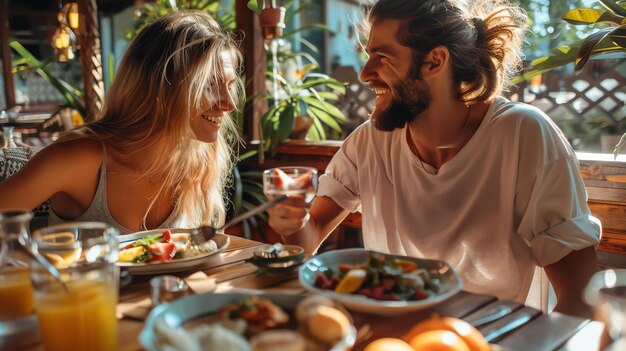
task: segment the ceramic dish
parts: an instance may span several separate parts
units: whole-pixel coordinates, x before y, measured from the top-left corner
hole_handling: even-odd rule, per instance
[[[305,256],[304,251],[301,247],[293,245],[284,245],[282,252],[285,252],[284,256],[270,258],[263,254],[273,245],[266,244],[258,247],[254,252],[252,257],[248,261],[258,267],[260,271],[275,274],[282,274],[289,273],[295,270],[303,263]]]
[[[230,245],[230,236],[223,234],[216,234],[213,239],[217,245],[217,249],[211,252],[190,257],[179,258],[166,262],[144,263],[137,263],[117,262],[118,266],[127,270],[133,274],[158,274],[182,271],[187,270],[193,267],[203,264],[208,260],[224,250]],[[121,247],[131,242],[153,234],[162,233],[164,229],[152,230],[134,233],[126,235],[120,235],[118,238]],[[192,229],[168,229],[173,233],[190,233]]]
[[[443,261],[413,258],[405,256],[385,255],[389,258],[406,260],[415,262],[421,268],[426,269],[431,276],[439,279],[441,286],[441,291],[422,300],[408,301],[388,301],[378,300],[355,294],[337,293],[332,290],[328,290],[316,288],[314,284],[317,274],[321,273],[329,267],[334,269],[340,264],[356,265],[367,262],[369,251],[362,249],[347,249],[330,251],[311,258],[302,265],[299,270],[299,281],[309,291],[320,294],[340,302],[349,309],[364,313],[389,316],[424,309],[439,303],[452,296],[461,290],[463,285],[456,271]]]
[[[224,294],[207,293],[187,296],[168,304],[160,305],[153,309],[146,320],[144,327],[139,337],[139,341],[144,348],[149,351],[160,351],[158,343],[158,338],[156,334],[156,325],[165,323],[167,327],[174,328],[197,325],[199,320],[217,312],[223,307],[229,304],[238,302],[252,295],[247,293],[234,293]],[[298,295],[274,294],[254,294],[257,296],[268,299],[278,306],[284,309],[288,312],[293,311],[299,302],[303,300],[306,296]],[[356,339],[356,328],[351,325],[346,336],[331,348],[330,351],[343,351],[350,350],[354,344]],[[292,313],[290,318],[295,318]]]

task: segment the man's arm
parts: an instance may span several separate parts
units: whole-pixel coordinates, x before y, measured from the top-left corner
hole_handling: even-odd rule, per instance
[[[295,197],[291,198],[269,210],[269,224],[283,239],[286,244],[291,244],[300,246],[304,248],[306,253],[312,254],[315,253],[322,242],[345,218],[349,214],[349,210],[344,209],[329,197],[322,196],[316,197],[309,211],[303,199]]]
[[[599,270],[597,259],[593,246],[587,248],[572,252],[555,263],[545,267],[545,271],[554,288],[557,298],[557,302],[555,311],[586,318],[592,318],[592,309],[583,301],[582,297],[583,291],[593,274]]]

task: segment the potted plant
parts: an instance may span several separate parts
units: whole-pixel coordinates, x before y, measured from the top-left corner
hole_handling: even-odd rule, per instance
[[[276,93],[269,96],[270,100],[274,102],[273,106],[261,117],[260,128],[262,135],[262,145],[265,150],[272,150],[280,143],[289,139],[305,133],[310,140],[321,140],[326,139],[326,127],[341,133],[341,125],[345,120],[344,114],[329,101],[335,101],[339,99],[339,94],[345,94],[345,84],[325,74],[310,72],[317,65],[309,64],[297,73],[298,78],[292,83],[279,74],[272,77],[280,83]],[[302,130],[294,129],[299,126]]]
[[[513,80],[513,85],[540,75],[545,72],[575,62],[575,71],[580,72],[592,56],[614,53],[626,53],[626,2],[611,0],[597,0],[602,5],[603,9],[587,8],[574,8],[560,17],[567,22],[574,25],[601,25],[603,28],[589,34],[584,38],[570,45],[563,45],[552,50],[551,55],[533,60],[531,64],[531,69]],[[618,123],[617,119],[607,118],[597,122],[612,128],[617,127],[626,122]],[[620,152],[622,147],[626,142],[626,132],[615,146],[613,153],[615,158]],[[624,128],[618,131],[623,132]]]

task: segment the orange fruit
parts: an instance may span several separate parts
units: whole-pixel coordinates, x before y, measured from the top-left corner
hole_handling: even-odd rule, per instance
[[[447,330],[431,330],[415,335],[410,341],[410,345],[414,350],[425,351],[471,351],[467,344],[455,333]]]
[[[367,276],[367,271],[363,269],[351,269],[343,278],[338,284],[336,288],[335,287],[335,292],[340,293],[352,293],[357,291],[361,287],[365,280]]]
[[[409,344],[404,341],[400,339],[394,338],[382,338],[374,341],[367,345],[363,351],[415,351]]]
[[[417,335],[428,331],[437,330],[447,330],[453,332],[461,338],[467,345],[471,351],[490,351],[491,349],[488,343],[477,329],[470,324],[460,319],[452,317],[445,317],[441,318],[435,314],[434,316],[415,325],[403,338],[406,341],[410,341]]]

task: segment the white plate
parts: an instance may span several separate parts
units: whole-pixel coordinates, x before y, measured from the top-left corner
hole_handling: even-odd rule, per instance
[[[172,328],[179,328],[190,322],[202,317],[218,312],[222,307],[228,304],[237,302],[254,294],[244,293],[230,293],[226,294],[204,293],[205,294],[192,295],[186,296],[167,304],[160,305],[153,309],[146,320],[144,327],[139,336],[139,341],[144,348],[149,351],[159,351],[159,347],[155,342],[155,327],[156,323],[163,323]],[[259,291],[256,295],[268,299],[280,307],[287,310],[294,310],[297,305],[306,296],[298,295],[276,294],[264,294]],[[350,350],[354,344],[356,339],[356,329],[352,324],[347,335],[328,351],[343,351]],[[295,318],[292,313],[289,318]]]
[[[456,271],[443,261],[413,258],[413,257],[390,255],[384,254],[389,258],[399,258],[417,263],[419,268],[425,268],[431,276],[441,280],[442,292],[422,300],[412,301],[385,301],[368,298],[362,295],[337,293],[331,290],[319,289],[314,286],[315,277],[329,267],[335,269],[340,264],[361,264],[366,262],[370,251],[362,249],[347,249],[343,250],[334,250],[315,256],[304,263],[299,270],[299,281],[307,290],[324,295],[341,303],[348,308],[355,311],[372,314],[389,316],[423,309],[439,303],[452,296],[461,290],[463,285]]]
[[[191,257],[181,258],[166,262],[144,263],[137,263],[117,262],[118,266],[127,270],[133,274],[157,274],[184,271],[196,266],[203,264],[218,253],[226,249],[230,243],[230,236],[223,234],[216,234],[213,240],[216,242],[218,249],[212,252]],[[131,242],[153,234],[161,233],[166,229],[157,229],[118,236],[118,240],[122,246]],[[169,229],[173,234],[180,233],[190,233],[191,229],[174,229]]]

